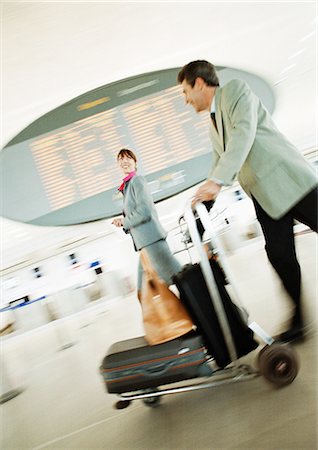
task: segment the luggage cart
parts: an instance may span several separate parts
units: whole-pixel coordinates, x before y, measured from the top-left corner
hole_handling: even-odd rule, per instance
[[[192,312],[193,302],[188,305],[191,313],[197,318],[198,334],[202,339],[205,347],[203,359],[201,354],[201,363],[197,370],[187,374],[183,380],[175,377],[168,380],[166,370],[171,361],[165,365],[161,362],[168,358],[161,358],[165,351],[165,345],[174,345],[173,342],[151,346],[144,345],[145,349],[152,355],[161,350],[160,358],[153,358],[152,366],[147,366],[143,373],[137,375],[144,375],[148,380],[145,386],[139,385],[139,388],[127,386],[118,390],[119,399],[114,406],[117,410],[128,407],[132,401],[140,399],[148,407],[159,407],[161,396],[215,387],[226,384],[247,380],[261,375],[276,388],[291,384],[298,374],[299,366],[298,358],[293,348],[284,343],[278,343],[257,324],[248,322],[248,315],[244,308],[237,306],[242,304],[231,280],[233,280],[217,236],[213,229],[209,214],[203,204],[197,202],[195,209],[209,239],[202,243],[196,224],[196,219],[191,206],[187,207],[184,216],[192,243],[198,252],[200,262],[193,270],[201,272],[204,280],[213,312],[217,320],[216,325],[219,329],[216,334],[209,334],[208,323],[203,324],[205,311],[197,313],[196,306]],[[225,301],[220,294],[220,281],[215,278],[216,273],[211,264],[205,247],[207,241],[217,255],[218,264],[225,273],[221,283],[231,285],[235,298],[234,306],[225,294]],[[257,348],[259,344],[252,339],[255,332],[265,344],[258,354],[257,360],[258,370],[249,365],[239,363],[239,358]],[[101,370],[108,392],[117,393],[109,387],[109,376],[116,368],[107,368],[107,359],[115,355],[110,355],[105,357]],[[233,320],[239,323],[238,331],[244,330],[245,335],[245,346],[240,346],[233,336]],[[135,368],[138,364],[127,364],[123,359],[122,366],[133,380],[136,375]],[[178,353],[178,359],[182,352],[187,352],[182,346],[182,336],[177,343],[181,349]],[[193,365],[197,363],[189,360],[184,365]],[[216,347],[214,340],[220,343],[221,351]],[[184,384],[184,379],[191,379],[191,384]],[[118,344],[131,344],[131,340]],[[182,291],[176,283],[182,297]],[[138,345],[142,347],[142,343],[138,340]],[[192,271],[192,267],[184,269]],[[116,343],[114,352],[116,357]],[[182,276],[178,275],[179,281]]]

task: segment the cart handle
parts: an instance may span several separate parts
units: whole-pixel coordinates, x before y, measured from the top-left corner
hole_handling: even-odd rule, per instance
[[[215,204],[215,200],[210,200],[212,201],[202,202],[202,206],[203,204],[206,208],[206,203],[211,203],[211,206],[209,210],[211,211]],[[192,201],[194,197],[193,197],[189,200],[187,200],[186,204],[186,208],[187,208],[192,205]],[[185,220],[185,214],[183,214],[179,217],[178,221],[179,225],[182,220]],[[200,217],[196,217],[197,220]]]
[[[235,303],[237,304],[241,313],[243,319],[247,324],[249,316],[246,310],[238,292],[233,282],[234,278],[232,275],[232,272],[226,260],[222,246],[220,240],[215,231],[213,226],[208,212],[203,203],[197,202],[194,206],[194,208],[192,208],[192,199],[187,200],[186,207],[187,208],[196,209],[197,214],[200,219],[204,229],[208,234],[209,239],[212,243],[214,249],[217,250],[218,257],[225,272],[228,280],[231,285],[234,296]],[[214,200],[212,206],[214,206],[215,202]]]
[[[209,216],[206,208],[202,203],[198,202],[192,207],[187,205],[184,215],[189,231],[191,239],[199,254],[200,260],[200,264],[205,281],[214,307],[218,318],[231,361],[235,361],[237,358],[237,354],[228,320],[224,308],[216,283],[211,270],[207,254],[203,247],[203,245],[197,228],[194,213],[195,209],[196,210],[203,226],[206,231],[213,236],[213,231]]]

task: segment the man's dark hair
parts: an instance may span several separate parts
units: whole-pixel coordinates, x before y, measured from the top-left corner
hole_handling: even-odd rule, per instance
[[[132,159],[137,163],[137,158],[133,151],[132,151],[129,149],[124,148],[120,150],[117,156],[117,160],[120,159],[121,159],[126,156]]]
[[[178,74],[177,81],[181,84],[184,80],[193,87],[195,83],[196,78],[199,77],[203,79],[208,86],[219,86],[219,81],[218,77],[216,73],[215,66],[207,61],[203,60],[197,60],[191,62],[187,64],[182,68]]]

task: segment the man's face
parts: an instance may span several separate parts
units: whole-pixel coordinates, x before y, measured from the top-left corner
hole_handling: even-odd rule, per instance
[[[197,78],[193,87],[184,79],[181,85],[183,90],[184,95],[186,104],[190,104],[194,108],[197,113],[204,111],[209,107],[206,102],[205,89],[205,83],[201,78]]]

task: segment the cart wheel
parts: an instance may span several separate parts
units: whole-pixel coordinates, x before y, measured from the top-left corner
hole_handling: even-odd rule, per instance
[[[121,400],[117,401],[114,405],[114,408],[117,409],[124,409],[128,407],[131,403],[131,401],[129,400]]]
[[[155,396],[157,397],[153,397],[143,398],[142,400],[145,405],[152,408],[155,408],[159,406],[161,398],[161,396]],[[146,389],[142,392],[145,393],[152,393],[160,391],[157,389],[159,388],[149,388],[151,389]]]
[[[281,387],[292,383],[298,374],[299,366],[298,360],[294,351],[291,347],[286,344],[274,344],[270,346],[265,346],[260,352],[258,356],[258,363],[261,374],[265,377],[265,379],[278,387]]]
[[[161,397],[157,396],[157,397],[144,398],[143,401],[144,404],[149,407],[154,408],[159,407],[160,403]]]

